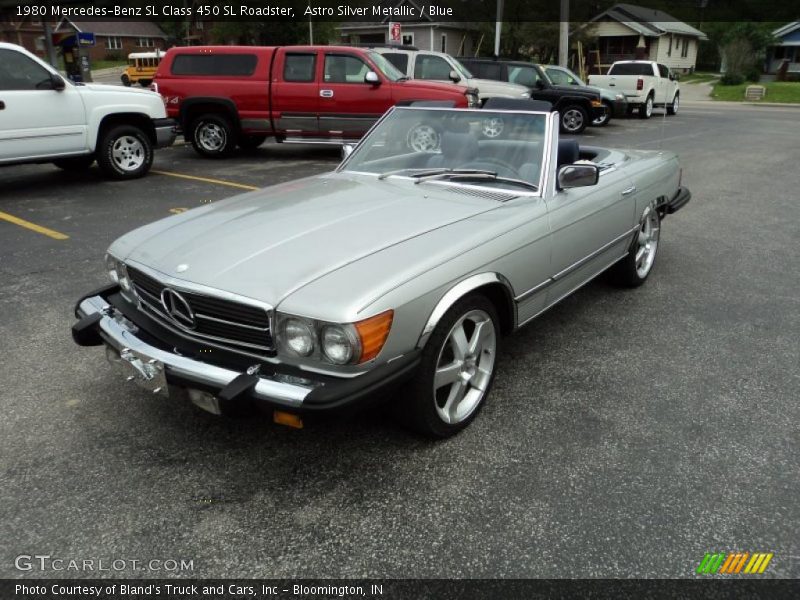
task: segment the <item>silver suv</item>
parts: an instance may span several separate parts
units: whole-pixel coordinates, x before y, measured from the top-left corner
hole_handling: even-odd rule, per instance
[[[447,82],[467,88],[477,88],[481,103],[492,97],[530,97],[530,90],[524,86],[510,83],[475,78],[470,71],[457,60],[448,54],[440,52],[420,50],[412,46],[390,47],[375,47],[374,51],[380,53],[396,67],[411,79],[416,79]]]

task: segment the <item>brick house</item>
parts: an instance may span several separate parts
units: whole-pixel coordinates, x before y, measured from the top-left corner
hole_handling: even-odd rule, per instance
[[[10,10],[6,13],[0,13],[0,41],[16,44],[21,46],[40,57],[45,58],[46,52],[44,40],[44,25],[41,18],[27,17],[15,17]],[[48,24],[53,28],[57,25],[56,21],[52,21]]]
[[[143,52],[167,49],[168,36],[156,23],[148,21],[96,21],[62,18],[55,29],[56,33],[73,30],[79,32],[91,32],[95,34],[96,46],[89,48],[91,61],[125,59],[131,52]]]

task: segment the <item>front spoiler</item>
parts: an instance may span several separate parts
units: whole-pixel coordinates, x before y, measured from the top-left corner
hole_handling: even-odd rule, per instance
[[[116,286],[110,286],[81,299],[76,308],[76,315],[80,320],[72,327],[73,338],[78,345],[85,346],[106,345],[121,355],[124,351],[156,361],[162,365],[168,384],[182,388],[200,390],[214,395],[220,403],[223,415],[231,407],[254,403],[297,413],[337,412],[375,398],[380,391],[403,382],[415,374],[421,358],[421,350],[417,350],[353,378],[315,377],[314,373],[304,373],[302,378],[278,365],[263,363],[259,370],[245,368],[237,370],[208,363],[158,347],[143,340],[138,328],[106,299],[120,289]]]

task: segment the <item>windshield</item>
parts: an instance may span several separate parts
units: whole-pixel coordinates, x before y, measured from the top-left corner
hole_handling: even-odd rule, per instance
[[[370,133],[361,143],[344,166],[344,171],[375,174],[381,179],[392,177],[411,177],[419,183],[435,180],[461,185],[477,185],[508,189],[518,192],[535,190],[540,187],[541,172],[547,114],[543,113],[532,113],[453,109],[427,109],[408,107],[395,107]]]
[[[390,81],[397,81],[401,79],[406,79],[407,77],[382,55],[374,51],[367,53],[373,62],[383,73]]]
[[[546,67],[546,73],[549,79],[556,85],[576,85],[585,86],[585,83],[573,72],[570,69],[561,67],[558,68],[554,67]]]
[[[454,58],[450,58],[456,67],[462,77],[463,78],[472,79],[475,77],[461,62]]]

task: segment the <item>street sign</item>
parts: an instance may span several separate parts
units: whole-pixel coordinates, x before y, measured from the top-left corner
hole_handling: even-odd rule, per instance
[[[401,24],[398,22],[389,22],[389,41],[394,42],[401,42]]]
[[[78,40],[78,44],[81,46],[86,46],[93,47],[96,43],[95,38],[95,34],[92,32],[77,32]]]

